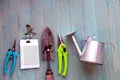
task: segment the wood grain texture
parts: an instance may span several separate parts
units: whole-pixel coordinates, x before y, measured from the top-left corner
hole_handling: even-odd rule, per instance
[[[8,72],[5,76],[3,73],[3,66],[6,55],[7,49],[11,47],[15,38],[17,39],[17,50],[20,54],[19,40],[23,38],[26,29],[24,25],[29,24],[34,27],[35,27],[35,31],[37,34],[34,38],[40,39],[39,40],[40,44],[41,42],[41,36],[42,32],[45,28],[47,25],[52,31],[54,36],[55,46],[55,60],[51,64],[54,75],[55,80],[119,80],[120,78],[120,53],[119,55],[120,49],[120,36],[119,38],[120,30],[120,0],[0,0],[0,62],[0,80],[45,80],[45,72],[47,67],[45,62],[42,61],[40,55],[40,69],[20,70],[20,55],[18,56],[17,63],[15,69],[15,71],[12,77],[9,76],[9,72],[11,64],[12,63],[8,64]],[[75,35],[76,38],[81,49],[83,49],[84,43],[83,43],[86,37],[88,36],[92,36],[96,37],[97,40],[102,41],[106,43],[111,43],[115,46],[115,50],[112,51],[112,49],[109,45],[105,45],[104,50],[104,65],[101,66],[99,65],[83,64],[85,63],[80,62],[77,52],[72,42],[64,37],[67,33],[71,32],[72,31],[77,31]],[[68,48],[69,52],[69,67],[67,76],[64,79],[62,76],[58,75],[58,70],[57,49],[57,36],[59,32],[62,36]],[[40,48],[41,50],[41,45]]]

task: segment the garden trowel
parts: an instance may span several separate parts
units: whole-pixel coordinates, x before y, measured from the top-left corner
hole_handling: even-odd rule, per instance
[[[54,60],[54,39],[53,35],[51,31],[47,26],[43,32],[42,31],[41,43],[42,57],[42,58],[44,61],[47,60],[47,67],[46,76],[46,80],[54,80],[54,78],[52,70],[50,64],[50,60]]]

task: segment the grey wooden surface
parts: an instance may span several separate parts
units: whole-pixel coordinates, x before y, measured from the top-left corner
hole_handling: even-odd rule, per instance
[[[54,35],[55,43],[55,60],[51,64],[54,75],[55,80],[119,80],[120,78],[120,53],[119,55],[120,49],[120,17],[120,0],[0,0],[0,80],[45,80],[46,62],[43,62],[40,57],[40,69],[20,70],[20,55],[18,56],[17,63],[14,73],[12,77],[9,76],[9,72],[11,64],[8,65],[8,72],[5,76],[3,73],[3,68],[4,62],[6,55],[7,49],[11,47],[15,38],[17,39],[17,51],[20,53],[19,41],[24,37],[24,33],[26,29],[24,25],[29,24],[35,27],[35,31],[37,34],[35,38],[39,39],[39,43],[40,41],[41,34],[43,30],[47,25],[51,29]],[[97,37],[97,39],[106,43],[111,43],[115,46],[115,50],[113,52],[111,49],[107,44],[104,48],[104,65],[100,66],[101,65],[97,65],[85,64],[81,62],[80,61],[74,46],[72,42],[64,37],[64,35],[72,31],[78,31],[75,35],[76,38],[79,43],[80,48],[82,49],[84,45],[83,41],[88,35]],[[64,78],[58,74],[57,69],[58,71],[57,54],[57,33],[61,33],[69,51],[69,67],[67,76]],[[41,55],[41,51],[40,49],[40,53]]]

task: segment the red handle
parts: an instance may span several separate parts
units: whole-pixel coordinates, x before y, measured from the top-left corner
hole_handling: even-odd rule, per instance
[[[46,80],[54,80],[54,76],[52,75],[46,75]]]

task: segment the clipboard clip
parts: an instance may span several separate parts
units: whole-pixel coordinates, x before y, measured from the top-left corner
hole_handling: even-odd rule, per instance
[[[37,34],[34,32],[33,33],[34,27],[32,27],[28,24],[26,24],[26,30],[27,28],[26,32],[27,31],[24,35],[25,35],[25,39],[30,39],[35,35]]]

